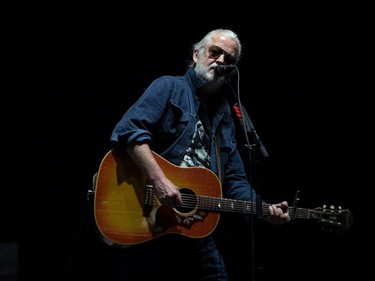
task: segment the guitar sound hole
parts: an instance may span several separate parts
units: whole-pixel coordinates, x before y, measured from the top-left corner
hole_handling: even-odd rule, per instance
[[[195,209],[197,205],[197,198],[194,192],[191,190],[187,188],[181,188],[180,191],[182,198],[182,206],[176,208],[176,210],[177,210],[182,213],[188,213]]]

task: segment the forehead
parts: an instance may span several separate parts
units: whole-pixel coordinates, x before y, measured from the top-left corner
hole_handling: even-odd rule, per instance
[[[238,49],[239,47],[236,41],[220,33],[216,33],[212,38],[212,44],[218,46],[228,53],[235,56],[238,52]]]

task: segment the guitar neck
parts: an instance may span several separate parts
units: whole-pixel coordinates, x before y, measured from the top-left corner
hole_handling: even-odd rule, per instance
[[[272,204],[261,203],[262,205],[260,208],[256,202],[223,198],[218,198],[206,196],[199,196],[198,205],[198,209],[210,211],[223,212],[239,213],[248,214],[258,214],[258,212],[262,212],[262,216],[267,216],[270,214],[269,207]],[[309,209],[293,207],[288,207],[288,211],[293,218],[309,219],[310,215],[310,211]]]
[[[264,217],[268,216],[270,213],[269,208],[271,204],[263,203],[259,207],[257,203],[252,201],[238,200],[226,198],[214,197],[203,195],[196,196],[188,193],[181,193],[183,204],[179,208],[187,210],[191,210],[196,208],[202,210],[213,212],[224,213],[235,213],[255,215],[260,215]],[[288,211],[292,219],[309,219],[311,215],[311,209],[292,207],[288,207],[287,211]],[[146,202],[146,206],[150,207],[157,199],[151,187],[147,188],[147,193],[151,193],[145,197],[148,198],[153,198],[150,202]],[[260,212],[261,214],[257,213]]]

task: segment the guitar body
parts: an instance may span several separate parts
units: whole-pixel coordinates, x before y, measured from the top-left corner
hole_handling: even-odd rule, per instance
[[[123,151],[116,149],[112,149],[105,156],[100,165],[96,178],[94,197],[94,216],[99,236],[107,243],[114,246],[125,247],[148,241],[165,234],[175,233],[194,238],[204,237],[210,234],[216,227],[220,216],[219,212],[206,211],[199,208],[200,195],[204,194],[205,197],[222,198],[222,193],[220,181],[214,173],[206,168],[196,167],[187,168],[174,165],[157,154],[153,152],[154,157],[168,178],[178,187],[183,196],[183,201],[193,202],[189,208],[173,209],[161,205],[154,194],[151,187],[147,185],[147,180],[144,175],[137,167],[131,158]]]

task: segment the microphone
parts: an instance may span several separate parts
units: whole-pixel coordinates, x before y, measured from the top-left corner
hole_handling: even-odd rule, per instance
[[[236,70],[237,70],[237,66],[235,65],[217,65],[215,69],[216,74],[221,76],[222,75],[227,75],[231,73]]]

